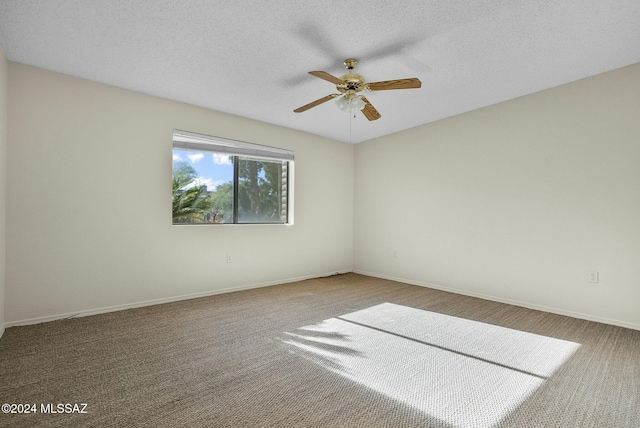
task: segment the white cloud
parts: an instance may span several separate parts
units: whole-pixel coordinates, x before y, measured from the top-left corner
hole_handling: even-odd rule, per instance
[[[215,164],[220,165],[231,165],[230,155],[218,154],[220,153],[215,153],[213,154],[212,155],[212,159]]]
[[[202,153],[197,153],[195,154],[191,154],[187,156],[190,159],[191,163],[196,163],[204,158],[204,154]]]
[[[180,156],[174,153],[173,156],[173,161],[180,161],[183,159]]]

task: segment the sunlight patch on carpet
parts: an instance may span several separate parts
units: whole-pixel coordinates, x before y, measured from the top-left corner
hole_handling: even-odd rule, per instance
[[[493,427],[519,406],[579,348],[579,344],[502,327],[388,303],[383,304],[327,320],[286,333],[284,342],[291,346],[291,350],[340,375],[456,427]]]

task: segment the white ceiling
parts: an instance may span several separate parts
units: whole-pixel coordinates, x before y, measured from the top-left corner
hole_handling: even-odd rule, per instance
[[[342,0],[308,1],[281,0],[259,1],[234,0],[0,0],[0,41],[9,60],[267,122],[347,142],[360,142],[635,63],[640,62],[640,0],[419,0],[351,2]],[[353,120],[330,101],[298,115],[292,110],[336,91],[332,84],[306,73],[320,69],[337,76],[345,74],[342,62],[351,56],[360,60],[356,71],[370,81],[417,77],[423,82],[422,89],[370,92],[365,95],[383,117],[371,123],[360,114]]]

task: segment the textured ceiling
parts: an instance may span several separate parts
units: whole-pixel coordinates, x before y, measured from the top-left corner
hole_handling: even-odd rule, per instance
[[[273,0],[269,1],[151,0],[0,0],[0,41],[9,60],[267,122],[347,142],[360,142],[635,63],[640,62],[640,0],[405,0],[398,2],[371,0],[367,2]],[[293,113],[294,109],[336,91],[333,84],[306,74],[311,70],[324,70],[338,77],[346,72],[341,63],[350,56],[360,60],[355,71],[370,81],[417,77],[423,82],[421,89],[370,92],[365,94],[383,117],[371,123],[359,113],[354,120],[330,101],[303,113]]]

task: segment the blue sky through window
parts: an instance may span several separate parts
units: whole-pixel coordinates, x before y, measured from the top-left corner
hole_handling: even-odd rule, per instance
[[[223,154],[191,151],[175,149],[173,151],[173,161],[183,161],[187,163],[195,169],[198,175],[198,182],[194,184],[206,185],[209,191],[214,191],[217,186],[233,180],[233,166],[231,162],[230,156]]]

